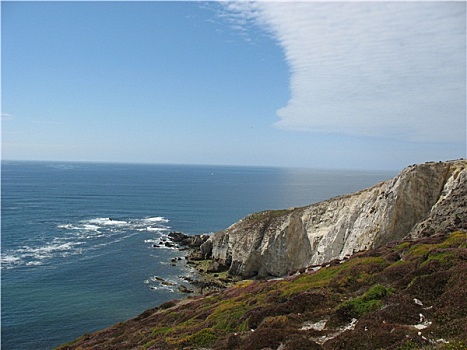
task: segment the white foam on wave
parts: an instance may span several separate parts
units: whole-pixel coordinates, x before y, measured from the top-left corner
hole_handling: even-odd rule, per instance
[[[21,263],[21,259],[18,257],[13,255],[7,254],[2,254],[1,259],[0,257],[1,265],[2,269],[8,269],[20,264]]]
[[[69,224],[71,223],[57,225],[57,228],[71,230],[87,230],[112,229],[118,230],[122,229],[143,230],[152,231],[165,230],[171,228],[164,224],[170,221],[163,217],[157,216],[159,217],[150,217],[139,219],[131,219],[125,220],[99,217],[80,221],[76,224]]]
[[[161,222],[165,223],[169,222],[169,220],[163,217],[150,217],[148,218],[144,218],[143,221],[150,222]]]
[[[84,229],[90,231],[99,231],[99,229],[100,227],[96,225],[92,224],[85,224],[81,227]],[[79,227],[78,229],[80,229]]]
[[[100,231],[96,231],[100,234],[83,234],[79,235],[80,238],[88,240],[98,238],[104,238],[109,236],[103,233],[98,232]]]
[[[54,257],[59,256],[64,257],[70,255],[79,253],[82,249],[76,249],[75,245],[79,245],[83,242],[62,242],[54,240],[41,246],[33,247],[26,245],[16,249],[7,251],[6,254],[2,254],[1,261],[2,265],[2,269],[8,269],[20,266],[34,266],[43,265],[48,260]]]
[[[65,230],[82,231],[84,230],[89,231],[98,231],[100,227],[100,226],[94,224],[88,223],[80,223],[76,225],[70,224],[62,224],[56,226],[58,227],[56,228]]]
[[[61,224],[56,226],[58,227],[56,228],[63,229],[68,229],[70,230],[75,229],[79,229],[79,227],[74,226],[70,224]]]
[[[156,290],[154,291],[161,290],[165,290],[173,293],[174,291],[175,293],[175,289],[173,287],[163,286],[157,286],[151,285],[148,287],[152,290]]]
[[[159,216],[152,217],[129,219],[116,219],[100,217],[93,218],[71,222],[58,224],[56,228],[60,230],[58,235],[51,240],[25,245],[8,250],[2,251],[1,264],[1,269],[8,269],[23,266],[36,266],[45,264],[51,259],[59,257],[67,257],[71,255],[81,254],[87,251],[97,250],[103,247],[121,242],[128,238],[141,233],[143,231],[153,234],[154,240],[165,235],[171,227],[165,225],[169,220]],[[162,248],[172,249],[167,246]],[[148,240],[144,243],[150,243]]]
[[[42,246],[38,247],[34,247],[24,246],[16,250],[17,252],[21,254],[21,258],[32,258],[41,260],[46,259],[52,257],[53,253],[60,252],[66,252],[72,250],[74,247],[73,243],[64,243],[58,242],[56,243],[52,243]]]
[[[17,257],[12,255],[2,255],[1,258],[2,264],[3,262],[8,263],[15,262],[20,260],[21,259]]]
[[[168,230],[168,228],[152,227],[147,227],[144,229],[142,229],[150,232],[164,232]]]
[[[115,220],[111,218],[96,218],[87,221],[88,223],[97,225],[102,226],[121,226],[129,224],[127,223],[129,222],[119,220]]]

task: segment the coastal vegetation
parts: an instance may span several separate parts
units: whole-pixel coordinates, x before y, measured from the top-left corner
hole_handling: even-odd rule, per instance
[[[134,318],[93,334],[87,334],[72,342],[61,346],[59,350],[78,349],[282,349],[389,349],[400,350],[423,349],[467,350],[467,288],[465,277],[467,273],[467,235],[463,230],[425,238],[399,241],[379,248],[360,252],[347,259],[334,261],[318,266],[313,266],[294,272],[283,278],[256,280],[242,280],[225,289],[165,303]]]

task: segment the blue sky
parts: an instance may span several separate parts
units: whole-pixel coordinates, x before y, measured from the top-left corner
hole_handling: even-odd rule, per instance
[[[408,164],[466,157],[466,2],[355,2],[339,3],[305,2],[10,2],[2,1],[2,158],[7,159],[246,165],[399,170]]]

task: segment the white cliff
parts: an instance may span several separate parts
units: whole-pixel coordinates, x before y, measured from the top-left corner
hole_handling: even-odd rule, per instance
[[[212,258],[215,262],[228,267],[231,274],[245,277],[260,276],[280,276],[297,269],[307,266],[320,264],[336,259],[341,259],[357,251],[379,246],[392,241],[401,239],[409,235],[415,236],[428,235],[444,230],[467,229],[467,205],[466,201],[467,165],[466,159],[448,162],[428,163],[408,167],[394,178],[353,194],[338,197],[304,207],[279,211],[267,211],[249,215],[226,229],[215,233],[201,248],[205,255]]]

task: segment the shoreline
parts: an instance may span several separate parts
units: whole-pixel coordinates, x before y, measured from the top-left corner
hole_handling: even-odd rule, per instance
[[[224,290],[242,279],[240,276],[230,276],[226,268],[218,271],[210,271],[211,267],[213,261],[209,258],[204,256],[200,248],[203,243],[207,241],[210,236],[206,234],[196,235],[187,235],[181,232],[175,231],[171,231],[168,236],[169,242],[165,243],[172,246],[185,254],[184,258],[175,257],[170,260],[172,266],[177,266],[180,262],[193,271],[193,275],[179,276],[181,279],[185,280],[190,287],[183,284],[178,285],[178,291],[184,294],[204,295],[211,292]],[[162,278],[158,278],[162,285],[169,283]]]

